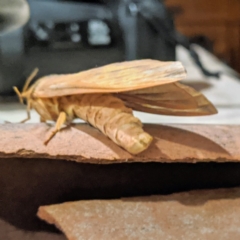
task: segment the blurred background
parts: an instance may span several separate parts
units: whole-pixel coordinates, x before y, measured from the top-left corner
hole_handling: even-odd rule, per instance
[[[54,73],[71,73],[119,61],[149,58],[165,61],[181,60],[187,70],[188,76],[184,82],[202,92],[221,110],[218,115],[209,117],[184,119],[176,117],[153,116],[148,114],[141,114],[142,121],[153,122],[188,122],[217,123],[240,123],[240,84],[239,77],[240,67],[238,63],[240,59],[240,0],[234,0],[144,0],[92,0],[86,1],[74,0],[70,1],[60,0],[0,0],[0,120],[17,121],[25,117],[24,107],[17,103],[17,99],[12,90],[12,86],[22,87],[27,77],[36,66],[40,69],[38,77]],[[33,112],[32,121],[38,121],[38,116]]]

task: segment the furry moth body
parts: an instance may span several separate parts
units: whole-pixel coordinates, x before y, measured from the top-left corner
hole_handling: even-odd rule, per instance
[[[30,109],[33,108],[38,112],[41,117],[41,121],[53,120],[57,122],[54,130],[46,140],[46,144],[60,129],[62,124],[71,122],[74,118],[80,118],[97,128],[114,142],[132,154],[137,154],[147,149],[151,143],[153,138],[143,130],[141,121],[133,115],[132,109],[152,113],[181,116],[179,115],[188,116],[209,115],[217,112],[213,105],[200,93],[189,87],[183,85],[177,82],[185,77],[185,71],[182,65],[178,62],[162,62],[154,60],[140,60],[127,62],[110,64],[103,67],[93,69],[75,74],[57,75],[53,75],[41,78],[28,88],[28,86],[35,73],[28,79],[21,94],[15,86],[14,88],[21,100],[26,97],[27,103],[28,120],[30,117]]]
[[[51,120],[57,121],[58,117],[61,112],[65,114],[67,122],[71,122],[74,118],[79,118],[89,123],[111,139],[111,140],[131,153],[136,154],[146,149],[150,145],[152,138],[149,134],[143,131],[141,121],[137,118],[133,116],[132,109],[126,107],[121,99],[115,97],[110,94],[84,94],[80,95],[65,96],[53,99],[37,99],[31,104],[42,117],[42,121]],[[56,133],[54,132],[48,137],[47,141]]]

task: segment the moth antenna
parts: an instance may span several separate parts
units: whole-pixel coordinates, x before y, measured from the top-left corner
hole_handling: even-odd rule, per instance
[[[29,85],[34,78],[37,74],[39,70],[38,68],[35,68],[28,78],[27,79],[24,85],[22,92],[24,92],[28,89]]]
[[[18,95],[20,103],[23,104],[23,99],[22,95],[16,86],[13,87],[13,88],[17,95]]]

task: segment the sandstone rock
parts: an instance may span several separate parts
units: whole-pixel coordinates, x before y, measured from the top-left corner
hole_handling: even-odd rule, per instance
[[[172,240],[190,240],[194,239],[209,240],[219,240],[240,239],[240,233],[239,229],[240,223],[240,188],[233,189],[225,189],[202,191],[194,191],[164,196],[157,196],[133,198],[129,198],[118,200],[98,200],[71,202],[48,206],[44,206],[39,208],[38,216],[50,223],[55,225],[64,232],[69,240],[105,240],[109,239],[120,240],[153,240],[157,239]]]
[[[5,158],[13,157],[22,158],[45,158],[70,160],[79,162],[98,163],[140,162],[206,162],[210,161],[221,162],[240,162],[240,126],[210,125],[170,125],[166,126],[162,125],[145,125],[145,130],[151,134],[155,139],[152,145],[144,152],[136,156],[134,156],[122,149],[97,130],[85,124],[81,124],[66,128],[61,131],[51,140],[47,146],[43,144],[46,134],[50,130],[50,126],[43,123],[41,124],[0,124],[0,157]]]

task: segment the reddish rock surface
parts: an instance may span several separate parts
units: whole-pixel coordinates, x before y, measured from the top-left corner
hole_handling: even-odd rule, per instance
[[[43,143],[46,135],[51,129],[50,125],[42,124],[0,124],[0,159],[1,163],[0,174],[0,188],[3,193],[0,197],[1,206],[0,217],[0,239],[11,240],[43,239],[60,240],[66,239],[63,235],[27,230],[29,223],[38,220],[34,215],[40,205],[44,205],[68,201],[62,198],[77,192],[75,200],[81,200],[86,195],[98,191],[99,197],[106,189],[112,191],[119,188],[119,194],[135,190],[146,193],[146,189],[163,189],[163,185],[172,189],[187,185],[185,189],[189,189],[188,184],[195,186],[215,186],[228,187],[238,186],[238,167],[240,160],[240,126],[208,125],[145,125],[145,130],[154,136],[155,140],[148,150],[137,156],[133,156],[116,145],[97,130],[85,124],[76,125],[63,130],[54,137],[46,147]],[[65,232],[71,240],[79,239],[76,234],[84,239],[143,239],[179,239],[240,239],[239,204],[240,189],[235,189],[224,190],[198,191],[171,195],[107,201],[82,201],[40,208],[39,215],[43,218],[55,224]],[[78,164],[78,163],[160,162],[153,166],[149,163],[143,168],[140,163],[133,164],[117,164],[100,166],[96,164]],[[162,162],[173,163],[185,163],[206,162],[204,166],[189,164],[184,171],[178,164],[167,164],[171,170],[161,165]],[[230,162],[223,164],[213,163],[215,167],[208,161],[219,162]],[[23,229],[17,227],[26,221]],[[54,161],[60,159],[74,162]],[[105,170],[101,167],[112,167]],[[141,176],[145,180],[138,181]],[[109,237],[103,238],[106,233]],[[199,172],[195,168],[200,167]],[[59,201],[59,197],[64,201]]]
[[[98,200],[71,202],[62,204],[40,207],[38,214],[39,217],[49,222],[54,224],[65,233],[69,240],[105,240],[109,239],[120,240],[143,240],[147,239],[182,240],[190,240],[194,239],[209,240],[219,240],[240,239],[240,188],[234,189],[225,189],[202,191],[195,191],[169,195],[167,196],[156,196],[137,198],[129,198],[118,200]]]
[[[136,156],[133,156],[118,146],[97,130],[85,124],[76,125],[62,130],[53,138],[46,147],[43,143],[44,139],[51,128],[48,124],[0,124],[0,157],[42,158],[61,159],[70,160],[80,162],[105,163],[128,162],[204,162],[208,161],[225,162],[240,162],[240,126],[210,125],[145,125],[145,130],[154,136],[154,141],[150,147],[144,152]]]

